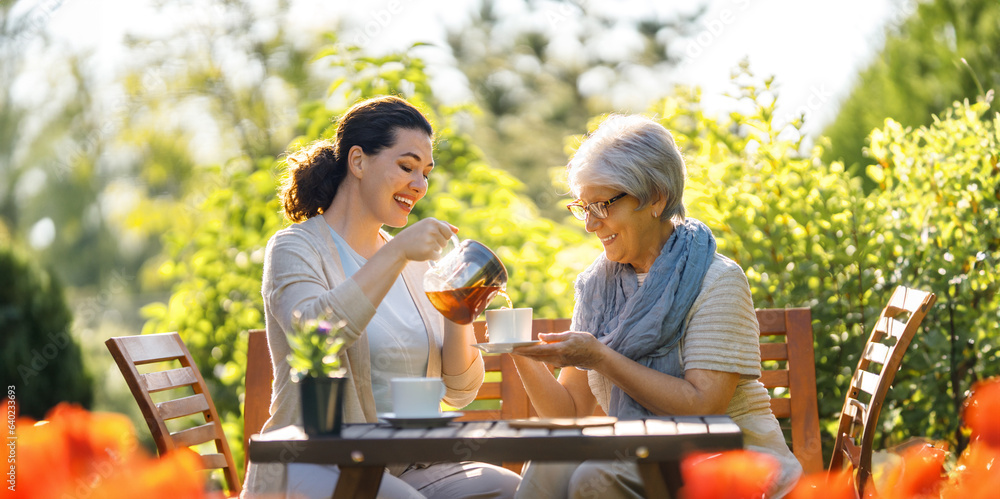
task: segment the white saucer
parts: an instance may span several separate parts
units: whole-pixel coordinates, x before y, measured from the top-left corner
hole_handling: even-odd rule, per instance
[[[378,418],[397,428],[426,428],[446,426],[450,422],[456,418],[462,416],[463,412],[451,411],[447,411],[434,416],[420,417],[398,416],[394,413],[382,413],[378,414]]]
[[[480,343],[472,345],[479,349],[485,353],[511,353],[514,347],[535,345],[541,343],[540,339],[532,341],[501,343]]]

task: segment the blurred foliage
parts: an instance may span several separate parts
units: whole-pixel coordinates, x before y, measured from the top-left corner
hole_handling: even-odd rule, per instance
[[[55,271],[68,286],[102,286],[112,271],[130,275],[150,253],[121,244],[120,234],[109,221],[108,204],[102,197],[105,188],[116,174],[98,160],[106,154],[116,128],[116,112],[106,112],[97,96],[101,78],[89,63],[90,54],[82,50],[71,50],[62,43],[50,41],[43,28],[62,3],[45,2],[12,16],[13,6],[6,2],[0,6],[0,98],[0,218],[17,240],[28,241],[34,228],[55,227],[49,237],[39,237],[33,254],[46,267]],[[14,93],[25,76],[36,91],[27,97]],[[39,71],[39,61],[48,61],[47,71]]]
[[[0,330],[4,331],[0,339],[0,386],[13,387],[20,414],[40,420],[47,411],[61,401],[75,402],[89,407],[93,398],[92,380],[83,364],[79,346],[70,334],[72,316],[66,304],[61,284],[52,273],[41,268],[28,253],[13,246],[4,238],[0,237],[0,282],[5,283],[0,289]]]
[[[905,435],[925,435],[937,438],[947,437],[948,430],[955,432],[950,440],[964,443],[958,428],[962,400],[975,380],[1000,373],[998,354],[1000,331],[1000,276],[997,271],[1000,260],[1000,114],[990,111],[992,92],[975,104],[956,103],[929,125],[911,130],[892,120],[872,132],[870,149],[877,164],[868,168],[869,175],[877,181],[891,211],[881,230],[890,238],[885,247],[895,262],[893,280],[936,292],[938,303],[924,321],[923,333],[911,346],[896,381],[897,389],[892,395],[894,406],[883,418],[883,425],[896,442]]]
[[[882,413],[883,441],[875,444],[879,448],[899,443],[912,436],[924,436],[959,443],[959,403],[974,380],[1000,372],[997,360],[1000,308],[996,268],[1000,257],[1000,230],[997,226],[1000,190],[998,127],[986,101],[971,105],[958,103],[929,126],[911,130],[892,121],[873,131],[871,148],[879,162],[867,171],[879,188],[866,194],[861,179],[846,175],[843,163],[823,163],[819,147],[807,155],[797,154],[799,143],[783,137],[800,135],[786,128],[776,129],[773,121],[776,96],[769,80],[760,81],[744,70],[734,77],[742,98],[756,110],[721,121],[705,117],[700,110],[698,92],[681,90],[652,109],[675,135],[686,156],[690,180],[685,199],[692,216],[706,222],[717,234],[719,252],[736,260],[746,270],[756,308],[810,306],[814,323],[819,410],[825,430],[832,433],[862,347],[894,288],[899,285],[933,291],[939,298],[913,342]],[[828,434],[824,455],[828,456],[834,440]]]
[[[995,0],[919,0],[910,16],[887,28],[884,46],[866,69],[859,74],[854,88],[842,105],[835,120],[824,132],[833,145],[822,155],[825,161],[842,160],[852,173],[864,176],[864,168],[873,155],[865,152],[869,131],[883,126],[884,119],[891,118],[904,126],[915,127],[932,124],[932,116],[945,112],[954,101],[972,99],[990,89],[1000,89],[1000,4]]]
[[[664,79],[680,62],[670,55],[673,41],[691,30],[702,11],[665,18],[650,7],[633,16],[585,2],[565,0],[542,2],[528,0],[500,2],[483,0],[466,23],[449,31],[447,39],[456,67],[466,79],[478,108],[472,116],[475,124],[468,132],[488,162],[504,169],[525,183],[528,194],[545,217],[561,216],[565,211],[562,200],[565,191],[556,190],[550,179],[567,163],[561,144],[564,136],[582,131],[591,116],[631,105],[643,109],[652,97],[635,98],[650,92],[643,84]],[[665,95],[670,89],[664,85],[657,96]]]

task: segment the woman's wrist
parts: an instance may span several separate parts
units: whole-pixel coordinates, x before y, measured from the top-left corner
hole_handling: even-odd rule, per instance
[[[384,253],[388,260],[389,260],[397,265],[404,266],[409,262],[402,248],[401,248],[397,239],[390,239],[380,250],[380,252]]]
[[[615,352],[601,341],[595,341],[596,345],[592,355],[593,361],[581,366],[585,370],[595,370],[601,373]]]

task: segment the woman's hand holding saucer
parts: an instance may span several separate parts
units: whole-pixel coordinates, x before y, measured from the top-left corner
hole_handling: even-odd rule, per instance
[[[586,368],[594,368],[604,357],[604,352],[607,347],[591,334],[586,332],[567,331],[560,333],[543,333],[538,335],[539,339],[543,341],[541,344],[514,348],[512,353],[533,359],[557,367],[565,367],[570,366]]]

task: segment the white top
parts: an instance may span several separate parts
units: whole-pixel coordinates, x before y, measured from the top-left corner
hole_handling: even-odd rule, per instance
[[[398,377],[424,377],[427,369],[429,350],[427,330],[400,274],[376,310],[375,314],[366,329],[370,348],[372,389],[377,413],[393,412],[390,384],[391,379]],[[346,276],[350,277],[368,261],[359,254],[335,231],[331,228],[333,239],[337,247]]]
[[[636,275],[638,282],[638,287],[640,287],[643,285],[645,280],[648,275],[648,273],[637,273]]]
[[[768,497],[781,497],[793,487],[802,471],[801,465],[789,449],[777,421],[770,410],[770,397],[760,379],[759,329],[747,280],[741,268],[733,261],[717,254],[703,281],[701,290],[686,318],[686,328],[680,344],[683,369],[703,369],[740,374],[740,380],[726,412],[742,430],[745,448],[768,454],[777,459],[781,466],[781,472]],[[612,383],[597,371],[589,370],[588,377],[590,388],[601,407],[607,412]]]

